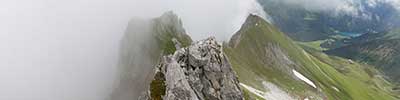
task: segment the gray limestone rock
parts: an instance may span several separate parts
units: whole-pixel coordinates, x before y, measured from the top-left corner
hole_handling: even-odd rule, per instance
[[[167,100],[244,100],[243,94],[239,86],[239,82],[237,77],[235,73],[232,69],[227,57],[223,54],[222,50],[222,46],[211,36],[210,38],[196,42],[189,46],[185,48],[181,48],[177,46],[177,51],[172,55],[164,56],[157,71],[163,73],[165,76],[165,95],[162,96],[162,99]],[[151,97],[147,99],[153,99]]]

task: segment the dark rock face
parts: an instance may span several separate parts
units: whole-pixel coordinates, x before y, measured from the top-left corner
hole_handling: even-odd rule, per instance
[[[239,86],[239,81],[228,60],[225,55],[222,51],[222,46],[218,44],[215,38],[209,38],[194,43],[186,48],[177,48],[177,51],[172,55],[164,56],[161,61],[158,67],[157,73],[161,73],[165,75],[165,95],[161,96],[165,100],[243,100],[243,94]],[[148,99],[154,99],[154,97],[149,97]],[[151,92],[153,91],[149,91],[150,94],[155,94]]]

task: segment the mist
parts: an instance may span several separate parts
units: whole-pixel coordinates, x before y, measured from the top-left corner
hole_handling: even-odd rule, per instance
[[[352,11],[356,9],[351,5],[351,1],[353,0],[280,0],[275,2],[282,2],[293,5],[297,5],[305,8],[309,10],[316,11],[328,11],[326,10],[334,11],[339,10],[348,11]]]
[[[229,40],[232,35],[239,29],[249,14],[255,14],[271,22],[271,20],[268,15],[264,12],[262,7],[258,3],[256,0],[192,0],[188,1],[182,0],[176,0],[168,2],[168,8],[176,13],[182,20],[185,28],[194,40],[204,39],[210,36],[214,36],[220,41],[225,41]]]
[[[196,40],[210,36],[215,36],[221,40],[226,40],[233,34],[244,20],[249,12],[242,9],[248,9],[256,12],[262,16],[268,17],[259,10],[253,10],[255,0],[140,0],[34,0],[2,0],[0,3],[0,56],[0,77],[1,81],[0,88],[0,100],[106,100],[109,96],[113,89],[117,75],[118,50],[120,43],[129,21],[134,18],[152,18],[161,15],[163,12],[172,10],[180,16],[188,33]]]

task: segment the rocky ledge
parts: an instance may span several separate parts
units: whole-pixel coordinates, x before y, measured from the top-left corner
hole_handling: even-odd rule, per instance
[[[163,56],[159,64],[156,69],[156,74],[150,86],[149,92],[138,99],[145,100],[213,100],[244,100],[243,94],[239,86],[239,81],[228,60],[224,53],[222,51],[222,46],[212,37],[203,40],[201,40],[191,44],[189,47],[184,48],[180,48],[179,43],[173,40],[176,46],[177,51],[172,55]]]

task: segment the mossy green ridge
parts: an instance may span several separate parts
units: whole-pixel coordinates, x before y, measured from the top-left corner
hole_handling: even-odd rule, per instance
[[[265,91],[261,82],[264,81],[270,81],[289,93],[301,99],[311,96],[321,99],[336,100],[393,100],[397,99],[388,87],[393,86],[382,79],[374,68],[365,67],[369,65],[355,63],[350,63],[345,59],[337,57],[332,57],[324,54],[312,48],[308,48],[307,51],[299,46],[281,32],[277,28],[258,17],[254,15],[250,15],[242,27],[232,38],[229,43],[225,43],[224,50],[238,75],[240,82],[244,83],[257,89]],[[317,85],[317,90],[292,76],[291,69],[295,69],[311,80]],[[281,59],[273,57],[285,56],[295,64],[288,63],[284,63],[274,60],[276,59]],[[270,56],[271,52],[278,56]],[[276,52],[277,50],[284,52],[282,53]],[[269,46],[272,44],[277,46]]]
[[[162,96],[166,95],[165,94],[166,89],[165,80],[164,74],[160,72],[157,72],[155,76],[154,75],[154,79],[150,84],[150,95],[152,99],[153,100],[162,100]]]
[[[167,12],[160,17],[153,20],[153,31],[155,40],[157,40],[160,47],[164,54],[171,54],[175,52],[176,50],[175,45],[172,40],[174,38],[176,39],[185,47],[190,45],[192,41],[192,39],[188,36],[183,28],[181,20],[172,12]]]
[[[163,87],[159,87],[162,82],[153,77],[157,74],[154,72],[155,66],[159,63],[161,55],[172,54],[175,50],[175,46],[172,40],[174,39],[181,43],[183,47],[191,44],[192,40],[186,33],[183,27],[181,20],[172,12],[167,12],[159,17],[151,19],[132,19],[128,24],[125,35],[121,41],[120,50],[120,59],[118,67],[120,72],[120,81],[118,85],[111,95],[112,100],[117,100],[121,98],[135,98],[140,97],[149,90],[151,84],[151,88],[156,89],[160,89]],[[163,94],[162,91],[152,91],[152,94]],[[149,94],[146,97],[151,95]]]

